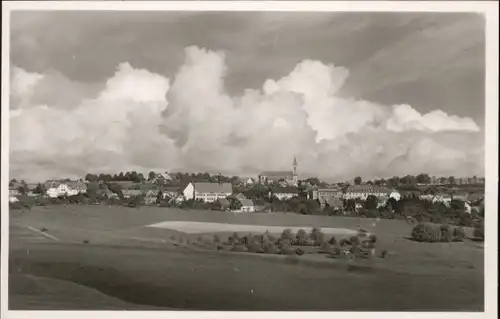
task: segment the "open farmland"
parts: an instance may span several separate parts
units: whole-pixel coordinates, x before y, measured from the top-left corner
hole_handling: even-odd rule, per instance
[[[403,238],[410,235],[411,226],[402,221],[365,219],[287,214],[241,214],[213,211],[194,211],[152,207],[130,208],[99,206],[70,205],[66,206],[37,207],[28,212],[12,211],[10,222],[10,256],[11,292],[10,307],[18,309],[45,309],[40,301],[29,303],[31,297],[45,294],[46,288],[30,291],[20,276],[35,278],[51,278],[95,290],[112,298],[109,302],[95,303],[95,309],[142,309],[146,306],[163,308],[222,310],[456,310],[482,311],[483,307],[484,272],[483,251],[476,243],[417,243]],[[350,265],[334,260],[317,262],[304,256],[293,259],[268,256],[212,251],[199,251],[179,242],[187,243],[200,235],[182,233],[180,228],[168,229],[148,226],[160,223],[181,221],[284,227],[302,226],[343,229],[364,228],[378,236],[380,248],[389,250],[388,258]],[[96,297],[89,293],[87,302],[60,303],[60,309],[89,309]],[[386,287],[383,295],[376,292],[382,284]],[[38,280],[38,287],[48,286],[47,281]],[[60,292],[51,293],[55,297]]]

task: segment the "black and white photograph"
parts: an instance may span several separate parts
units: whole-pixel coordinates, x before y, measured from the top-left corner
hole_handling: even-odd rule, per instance
[[[326,1],[307,8],[307,2],[260,3],[255,1],[199,3],[135,2],[3,2],[2,8],[2,318],[14,318],[17,311],[132,311],[172,315],[177,311],[263,311],[323,312],[329,318],[339,316],[328,312],[363,312],[371,318],[375,312],[456,313],[493,317],[497,310],[498,58],[498,7],[494,1],[477,3],[477,9],[468,1],[413,4],[409,2],[338,4]]]

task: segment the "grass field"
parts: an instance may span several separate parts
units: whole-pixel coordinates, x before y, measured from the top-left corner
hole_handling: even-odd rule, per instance
[[[193,211],[151,207],[131,208],[75,205],[69,206],[38,207],[26,212],[10,211],[10,284],[9,303],[11,309],[141,309],[145,307],[210,310],[361,310],[482,311],[484,306],[484,253],[481,247],[472,242],[437,244],[417,243],[403,238],[410,235],[411,226],[402,221],[285,214],[244,214],[210,211]],[[175,244],[181,241],[189,242],[196,236],[169,229],[155,228],[146,226],[167,221],[182,221],[271,226],[303,226],[354,229],[361,227],[378,235],[378,246],[390,252],[388,258],[351,264],[332,260],[322,261],[300,257],[291,259],[280,256],[264,257],[258,255],[201,251]],[[46,289],[54,286],[49,280],[57,280],[64,289]],[[81,297],[68,301],[72,295]],[[83,288],[87,293],[76,291]]]

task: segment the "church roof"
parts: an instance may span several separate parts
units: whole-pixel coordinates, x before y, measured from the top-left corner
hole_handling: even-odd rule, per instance
[[[260,174],[261,176],[274,177],[286,177],[293,176],[293,172],[291,171],[265,171]]]

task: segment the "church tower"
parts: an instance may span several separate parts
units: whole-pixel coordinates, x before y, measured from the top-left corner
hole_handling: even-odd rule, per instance
[[[298,164],[296,158],[297,157],[294,157],[293,164],[293,180],[296,186],[298,183],[297,168]]]

